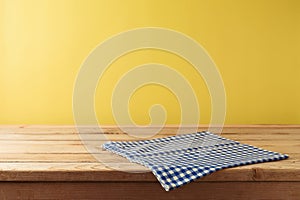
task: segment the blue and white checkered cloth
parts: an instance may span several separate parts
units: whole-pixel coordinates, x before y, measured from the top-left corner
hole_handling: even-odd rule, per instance
[[[181,186],[219,170],[226,168],[271,161],[280,160],[288,158],[288,155],[275,152],[269,151],[249,145],[240,143],[236,141],[230,140],[204,130],[203,132],[199,132],[149,140],[118,142],[107,142],[103,144],[103,148],[126,158],[132,162],[138,163],[147,167],[151,170],[165,190],[168,191]]]

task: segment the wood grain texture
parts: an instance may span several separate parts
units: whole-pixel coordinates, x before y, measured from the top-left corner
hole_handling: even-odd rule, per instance
[[[161,186],[154,182],[70,182],[30,182],[26,183],[22,182],[2,182],[0,185],[0,199],[14,200],[19,199],[32,199],[47,200],[52,199],[77,200],[82,199],[86,200],[105,199],[111,199],[115,200],[119,199],[130,200],[153,199],[158,200],[174,199],[181,200],[213,200],[217,199],[226,200],[267,200],[298,200],[300,195],[300,184],[296,184],[293,182],[198,182],[186,185],[173,191],[167,192],[162,189]]]
[[[96,140],[98,148],[93,150],[94,156],[88,152],[82,143],[76,127],[70,126],[57,126],[9,125],[0,127],[0,199],[103,199],[140,199],[144,197],[150,199],[201,199],[202,195],[204,199],[300,199],[300,144],[300,125],[235,125],[225,126],[221,136],[273,151],[289,154],[289,159],[280,161],[256,164],[226,169],[216,172],[192,183],[168,193],[164,192],[152,173],[144,167],[129,161],[121,157],[101,149],[101,144],[108,140],[119,141],[130,141],[140,139],[125,133],[119,128],[111,126],[105,126],[100,133],[98,128],[87,126],[79,128],[84,131],[84,136],[92,141]],[[176,135],[178,126],[167,126],[152,138],[156,138]],[[183,130],[188,134],[192,129],[186,125]],[[141,133],[150,133],[155,129],[147,128]],[[206,130],[208,126],[200,125],[197,130]]]

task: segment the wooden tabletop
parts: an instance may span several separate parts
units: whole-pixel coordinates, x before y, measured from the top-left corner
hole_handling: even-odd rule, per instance
[[[140,165],[128,162],[126,159],[106,151],[103,151],[100,147],[104,141],[99,141],[99,148],[93,153],[100,157],[100,161],[87,151],[80,139],[77,129],[73,126],[53,126],[22,125],[18,126],[0,126],[0,181],[122,181],[153,181],[157,180],[147,169]],[[243,166],[222,170],[207,176],[197,181],[300,181],[300,125],[230,125],[223,128],[222,136],[227,138],[273,151],[288,154],[290,157],[286,160]],[[89,132],[91,139],[94,134],[102,134],[109,140],[135,140],[139,139],[124,133],[119,128],[106,126],[101,133],[95,128],[89,128]],[[178,127],[174,126],[166,126],[161,132],[154,137],[163,137],[177,134]],[[206,130],[207,126],[199,126],[199,130]],[[186,133],[189,133],[190,128],[186,126]],[[127,173],[139,171],[143,173]],[[151,128],[145,130],[151,133]]]

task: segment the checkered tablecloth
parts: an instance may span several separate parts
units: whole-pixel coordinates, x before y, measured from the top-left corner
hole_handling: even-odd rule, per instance
[[[147,167],[151,170],[165,190],[168,191],[181,186],[190,182],[219,170],[226,168],[244,165],[271,161],[280,160],[288,158],[288,155],[275,152],[269,151],[249,145],[240,143],[236,141],[230,140],[204,130],[203,132],[199,132],[149,140],[118,142],[107,142],[103,144],[103,148],[126,158],[132,162],[138,163]]]

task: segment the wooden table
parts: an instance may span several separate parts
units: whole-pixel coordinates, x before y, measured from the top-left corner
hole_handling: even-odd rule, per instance
[[[76,128],[69,126],[31,126],[0,126],[0,199],[285,199],[300,199],[300,125],[238,125],[226,126],[223,130],[222,136],[231,139],[270,150],[288,154],[290,158],[286,160],[245,166],[222,170],[170,192],[165,192],[152,174],[145,168],[137,164],[130,163],[125,159],[99,148],[97,153],[106,163],[101,163],[88,152],[82,144]],[[109,140],[136,140],[114,127],[106,127],[104,132],[99,133],[97,129],[90,128],[89,134],[104,134]],[[166,126],[156,137],[163,137],[176,134],[177,126]],[[144,173],[129,173],[123,171],[141,171]],[[206,126],[199,126],[199,130],[207,130]],[[191,128],[185,127],[187,134]],[[151,132],[148,128],[146,131]]]

